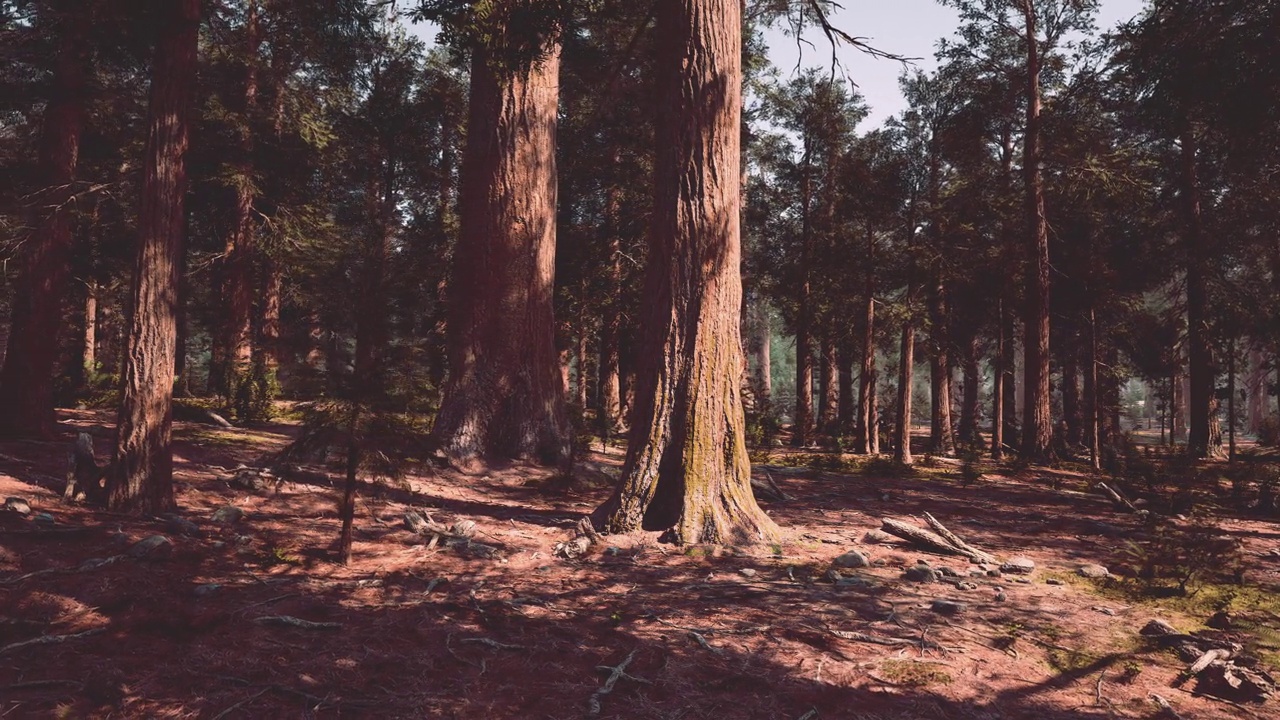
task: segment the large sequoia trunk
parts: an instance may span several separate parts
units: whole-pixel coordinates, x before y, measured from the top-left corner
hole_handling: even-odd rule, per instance
[[[89,10],[84,0],[66,0],[53,3],[52,16],[61,36],[51,92],[43,120],[39,156],[40,185],[33,202],[36,207],[33,232],[22,245],[21,268],[16,278],[10,330],[0,381],[0,435],[48,438],[54,436],[53,371],[57,356],[64,289],[68,282],[72,236],[72,193],[85,109],[85,91],[89,52],[85,39]]]
[[[1036,11],[1032,2],[1026,2],[1025,9],[1027,58],[1026,123],[1023,158],[1028,226],[1028,256],[1025,307],[1024,341],[1025,401],[1023,433],[1023,457],[1032,460],[1043,460],[1049,456],[1052,432],[1050,411],[1049,302],[1050,265],[1043,181],[1040,168],[1041,114],[1040,61],[1038,50]]]
[[[498,70],[481,48],[472,57],[470,108],[461,193],[461,236],[456,255],[449,328],[450,373],[434,433],[440,451],[453,463],[465,468],[486,457],[536,460],[550,465],[565,465],[571,460],[571,434],[564,406],[564,385],[558,368],[553,311],[557,184],[555,157],[559,74],[559,46],[552,44],[531,67],[514,71]]]
[[[739,323],[742,297],[739,211],[740,191],[741,6],[738,0],[659,0],[657,37],[660,43],[656,183],[647,286],[650,312],[645,316],[633,420],[622,478],[614,494],[592,517],[596,526],[613,533],[641,529],[670,529],[676,542],[755,543],[776,540],[779,530],[758,506],[751,490],[740,383],[743,355]]]
[[[121,405],[118,414],[113,463],[107,479],[108,506],[114,509],[139,509],[153,513],[173,508],[171,431],[177,309],[184,230],[185,158],[188,141],[188,119],[197,68],[197,43],[200,14],[200,0],[183,0],[166,5],[152,67],[148,139],[146,144],[138,224],[139,238],[132,299],[133,308],[122,372]]]

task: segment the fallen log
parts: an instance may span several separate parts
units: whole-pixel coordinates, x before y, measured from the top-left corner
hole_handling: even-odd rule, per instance
[[[1228,659],[1232,653],[1228,650],[1220,648],[1213,648],[1202,653],[1181,675],[1175,682],[1175,686],[1181,684],[1187,680],[1198,675],[1207,668],[1215,661]]]
[[[1112,488],[1104,482],[1100,482],[1094,487],[1098,490],[1102,492],[1109,498],[1116,509],[1126,512],[1132,513],[1137,511],[1136,506],[1130,501],[1115,489]]]
[[[956,548],[969,554],[971,558],[976,557],[980,562],[999,565],[999,559],[983,551],[973,547],[957,536],[928,512],[924,512],[923,517],[929,525],[936,533]]]
[[[761,498],[774,501],[787,501],[791,499],[777,484],[768,470],[762,470],[763,478],[752,475],[751,482],[754,493],[758,499]]]
[[[960,556],[965,557],[976,563],[988,562],[973,553],[951,545],[948,541],[932,532],[889,518],[882,518],[882,531],[908,541],[939,554]]]

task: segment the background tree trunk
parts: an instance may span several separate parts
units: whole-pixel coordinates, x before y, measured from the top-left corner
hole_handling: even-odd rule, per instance
[[[483,49],[473,52],[469,121],[463,168],[460,241],[456,253],[449,328],[450,373],[434,432],[437,445],[451,462],[465,467],[487,456],[538,461],[563,466],[571,461],[571,433],[564,406],[564,386],[557,363],[553,307],[557,185],[555,155],[559,75],[559,45],[552,43],[532,67],[510,73],[495,70]]]
[[[34,199],[32,235],[22,244],[21,265],[15,282],[10,329],[0,380],[0,435],[51,439],[55,433],[53,382],[65,288],[68,283],[72,240],[72,195],[85,111],[89,55],[87,36],[90,8],[85,0],[62,0],[50,4],[51,19],[61,36],[48,103],[44,114],[39,153],[39,188]]]
[[[902,328],[897,404],[897,425],[894,460],[905,465],[912,464],[913,460],[910,444],[911,438],[912,414],[913,371],[915,331],[914,325],[908,317]],[[908,297],[912,294],[909,286]]]
[[[1215,380],[1207,323],[1207,284],[1206,251],[1203,245],[1197,167],[1197,141],[1194,128],[1189,125],[1181,134],[1181,179],[1182,203],[1184,214],[1184,239],[1187,256],[1186,289],[1188,334],[1189,376],[1189,419],[1188,452],[1191,457],[1206,457],[1210,452],[1212,403]]]
[[[822,373],[820,419],[819,423],[824,434],[831,435],[835,433],[839,414],[839,363],[837,350],[835,342],[827,334],[821,342],[821,361],[820,365]]]
[[[677,542],[754,543],[776,540],[779,530],[758,506],[752,494],[739,378],[743,359],[740,333],[741,277],[740,216],[741,8],[739,0],[658,0],[656,36],[660,42],[656,184],[647,287],[651,312],[646,316],[635,407],[626,460],[616,492],[593,516],[597,526],[611,532],[670,528]]]
[[[201,3],[197,0],[182,0],[166,5],[152,67],[148,138],[146,143],[138,224],[139,236],[132,297],[133,308],[122,372],[121,397],[112,467],[107,476],[108,506],[113,509],[138,509],[155,514],[173,508],[171,432],[177,307],[183,247],[188,119],[196,79],[198,34]]]

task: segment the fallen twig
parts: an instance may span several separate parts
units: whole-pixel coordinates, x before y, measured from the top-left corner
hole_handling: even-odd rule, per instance
[[[123,558],[123,555],[117,555],[106,558],[93,558],[85,560],[79,565],[75,567],[50,568],[0,580],[0,586],[7,586],[16,584],[25,580],[48,575],[72,574],[82,572],[87,572],[111,565]]]
[[[286,615],[279,615],[277,616],[264,616],[255,619],[255,622],[272,625],[288,626],[303,629],[315,630],[324,629],[337,629],[342,627],[341,623],[333,622],[318,622],[310,621],[295,617]]]
[[[972,559],[976,559],[986,563],[999,565],[999,561],[995,556],[973,547],[957,536],[928,512],[924,512],[923,517],[928,525],[941,537],[966,554]]]
[[[468,643],[475,643],[485,645],[495,649],[508,650],[520,650],[527,649],[527,646],[499,642],[488,638],[478,637],[476,638],[464,638],[459,642]]]
[[[64,680],[52,679],[50,680],[40,680],[19,682],[3,686],[0,686],[0,691],[12,691],[31,690],[56,687],[72,686],[78,688],[82,688],[84,683],[73,680]]]
[[[635,649],[620,663],[616,666],[598,666],[597,670],[610,670],[610,675],[603,685],[598,688],[588,700],[588,708],[590,717],[599,715],[602,709],[601,698],[613,691],[614,687],[619,680],[624,678],[645,684],[652,684],[648,680],[630,675],[625,672],[626,668],[633,660],[639,649]]]
[[[696,641],[705,649],[715,654],[719,655],[723,653],[722,649],[712,646],[702,634],[692,630],[688,631],[688,635]]]
[[[213,720],[220,720],[235,710],[260,697],[270,691],[272,687],[268,686],[254,694],[237,702],[225,709],[213,718]]]
[[[1152,693],[1149,697],[1161,710],[1164,714],[1175,720],[1183,720],[1182,716],[1176,712],[1167,700],[1158,694]]]
[[[0,656],[27,647],[50,644],[58,644],[69,640],[87,637],[105,632],[106,628],[95,628],[84,632],[62,635],[44,635],[0,647]]]

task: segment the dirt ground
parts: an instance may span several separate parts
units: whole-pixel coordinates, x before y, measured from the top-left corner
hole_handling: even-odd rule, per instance
[[[581,560],[556,558],[555,545],[570,538],[574,522],[603,499],[620,453],[594,454],[581,467],[585,481],[566,487],[539,469],[513,468],[466,476],[421,464],[401,485],[368,490],[358,506],[355,563],[345,568],[330,560],[338,530],[335,489],[319,471],[261,494],[230,487],[223,471],[285,446],[298,429],[284,424],[246,432],[179,423],[176,432],[178,498],[185,521],[122,516],[65,503],[60,498],[68,448],[75,432],[90,431],[102,457],[111,442],[108,414],[63,412],[64,441],[0,443],[0,495],[27,499],[32,513],[0,512],[0,717],[231,718],[344,717],[397,718],[805,718],[1152,718],[1162,713],[1150,696],[1161,695],[1184,718],[1277,717],[1280,705],[1234,705],[1194,694],[1195,683],[1172,686],[1185,662],[1137,635],[1146,620],[1158,616],[1184,631],[1201,629],[1208,616],[1180,604],[1127,599],[1075,574],[1083,563],[1116,566],[1124,560],[1124,539],[1141,521],[1114,511],[1069,474],[1025,473],[1017,479],[989,476],[967,487],[945,468],[907,479],[774,467],[769,472],[791,499],[763,505],[786,531],[782,546],[742,550],[661,545],[653,533],[610,537]],[[865,540],[884,516],[918,524],[927,510],[968,541],[1004,559],[1023,555],[1037,564],[1030,577],[989,577],[963,559],[933,555],[900,543]],[[1243,542],[1248,587],[1273,593],[1280,584],[1280,528],[1269,522],[1228,517],[1221,528]],[[444,526],[468,519],[477,525],[473,543],[428,543],[403,527],[402,516],[412,506]],[[974,589],[904,580],[903,570],[920,560],[956,571]],[[171,554],[144,560],[127,555],[136,541],[159,533],[172,540]],[[830,572],[834,558],[853,549],[870,556],[872,567]],[[227,504],[244,511],[238,522],[218,525],[211,516]],[[954,615],[934,611],[935,599],[964,603]],[[317,623],[311,627],[277,624],[280,615]],[[1264,611],[1233,600],[1238,615]]]

